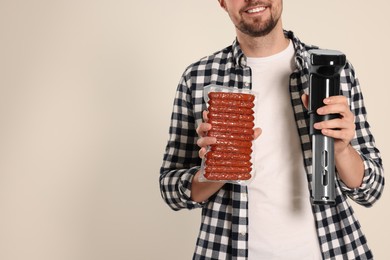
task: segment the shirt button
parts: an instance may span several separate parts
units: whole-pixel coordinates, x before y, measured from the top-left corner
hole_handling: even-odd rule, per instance
[[[249,86],[249,82],[244,82],[244,86],[247,87]]]
[[[244,232],[240,232],[240,236],[241,236],[245,237],[246,235],[246,233]]]

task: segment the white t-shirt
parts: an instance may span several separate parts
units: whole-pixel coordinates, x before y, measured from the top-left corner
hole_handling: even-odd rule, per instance
[[[306,174],[303,163],[302,152],[289,94],[289,77],[295,68],[294,57],[294,48],[291,40],[288,48],[278,54],[263,58],[247,58],[247,64],[252,70],[252,89],[258,93],[256,125],[262,129],[262,134],[255,142],[255,161],[256,175],[254,179],[248,186],[249,242],[249,260],[267,259],[312,260],[322,259],[311,206]]]

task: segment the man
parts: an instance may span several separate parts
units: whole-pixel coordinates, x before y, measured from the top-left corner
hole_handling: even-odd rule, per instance
[[[335,161],[337,172],[335,205],[311,205],[310,198],[312,176],[311,161],[311,146],[308,131],[307,97],[308,85],[307,51],[313,47],[304,44],[290,32],[283,30],[281,16],[283,7],[282,0],[249,1],[245,0],[219,0],[221,7],[227,12],[236,28],[236,39],[232,45],[189,66],[184,73],[178,87],[173,110],[169,138],[160,177],[161,194],[168,205],[175,210],[202,207],[202,222],[193,259],[372,259],[373,256],[346,197],[368,208],[380,197],[384,184],[382,161],[367,121],[360,87],[352,66],[348,61],[341,73],[341,95],[325,99],[324,104],[316,113],[323,114],[340,113],[340,118],[322,122],[315,125],[324,135],[335,138]],[[255,134],[255,157],[256,177],[248,186],[219,182],[199,182],[201,158],[205,155],[206,147],[216,142],[215,138],[204,136],[212,127],[207,121],[206,105],[203,100],[203,88],[210,84],[251,89],[258,93],[257,128]]]

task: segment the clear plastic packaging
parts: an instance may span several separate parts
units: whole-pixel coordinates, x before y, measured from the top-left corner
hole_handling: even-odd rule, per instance
[[[204,99],[207,105],[208,111],[208,121],[212,126],[211,130],[206,135],[216,137],[217,143],[207,147],[207,151],[205,156],[202,161],[200,181],[226,182],[246,185],[255,177],[254,156],[254,142],[253,138],[255,125],[257,94],[251,90],[213,85],[209,85],[204,88]]]

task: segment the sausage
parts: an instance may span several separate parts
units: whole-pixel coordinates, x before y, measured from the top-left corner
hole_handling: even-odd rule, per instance
[[[217,141],[211,147],[210,151],[206,153],[205,160],[204,177],[210,180],[247,180],[251,178],[252,166],[251,158],[252,152],[252,145],[254,130],[254,104],[255,96],[251,94],[241,93],[219,92],[209,92],[208,108],[209,112],[208,116],[211,129],[206,135],[216,137]]]
[[[210,99],[208,103],[209,103],[210,106],[224,106],[237,107],[248,108],[252,109],[254,107],[254,103],[249,101],[232,100],[216,99]]]
[[[252,122],[254,120],[254,116],[252,115],[247,115],[243,114],[243,115],[238,114],[220,113],[209,112],[208,116],[210,120],[211,119],[219,119],[223,120],[240,121],[248,121]]]
[[[254,122],[250,122],[244,121],[243,122],[237,121],[230,121],[213,119],[209,119],[208,124],[209,122],[212,126],[213,128],[214,124],[216,126],[235,127],[246,128],[253,129],[254,125]]]
[[[203,176],[209,180],[247,180],[251,178],[251,176],[249,173],[243,174],[231,173],[219,172],[215,172],[211,173],[207,172]]]
[[[211,151],[225,152],[234,153],[239,153],[244,154],[251,155],[252,151],[252,149],[250,148],[241,147],[231,146],[213,145],[211,147]]]
[[[231,153],[227,152],[209,151],[206,155],[206,159],[228,160],[233,160],[248,161],[252,158],[251,157],[249,154]]]
[[[254,130],[250,128],[229,127],[225,126],[217,125],[213,125],[211,130],[209,131],[221,132],[225,133],[238,134],[236,133],[241,134],[252,135],[254,134]]]
[[[246,161],[228,160],[208,159],[207,159],[206,162],[207,165],[222,166],[242,167],[248,167],[252,166],[252,163],[250,161]]]
[[[253,102],[255,98],[256,97],[252,94],[242,93],[238,93],[220,92],[209,92],[209,94],[208,95],[210,99],[227,99],[240,100]]]
[[[253,135],[242,134],[230,133],[226,133],[213,131],[209,131],[207,135],[211,137],[215,137],[218,139],[227,139],[247,141],[252,141],[253,139]]]
[[[216,142],[217,145],[232,146],[248,148],[251,148],[252,146],[252,142],[250,141],[231,140],[222,139],[217,139]]]
[[[250,115],[254,114],[254,110],[250,108],[236,107],[214,106],[209,106],[208,111],[212,113],[234,113],[244,115]]]
[[[219,166],[207,166],[205,169],[205,171],[210,173],[215,172],[233,173],[238,173],[240,174],[245,173],[249,174],[252,170],[252,168],[250,167],[237,167]]]

